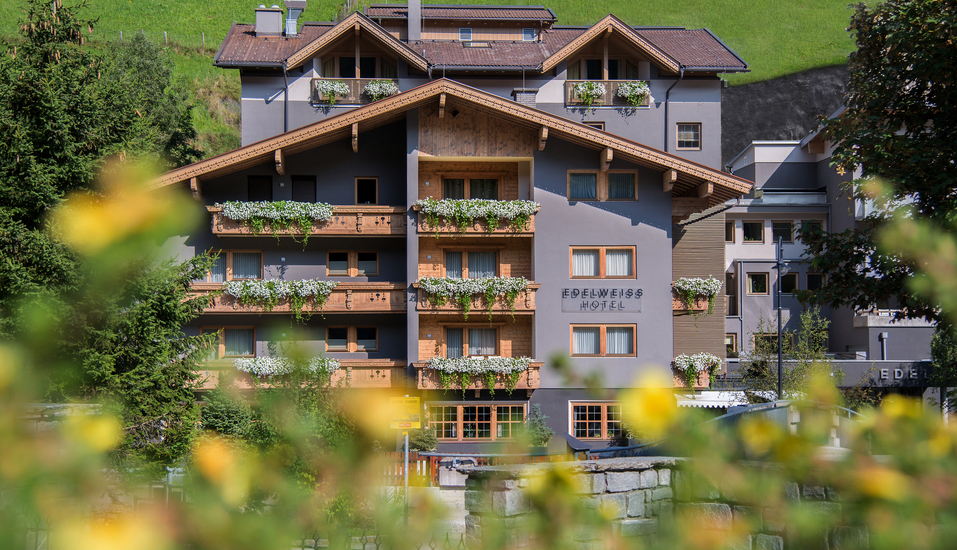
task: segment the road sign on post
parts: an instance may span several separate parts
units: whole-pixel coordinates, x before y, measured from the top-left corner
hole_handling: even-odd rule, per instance
[[[399,429],[405,431],[411,429],[421,429],[421,424],[420,399],[417,397],[393,397],[391,400],[391,412],[390,427],[393,429]]]

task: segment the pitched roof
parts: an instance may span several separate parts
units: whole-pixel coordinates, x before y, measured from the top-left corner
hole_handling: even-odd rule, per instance
[[[411,66],[424,71],[428,69],[428,62],[404,43],[393,36],[360,12],[354,12],[339,23],[304,46],[293,54],[288,57],[287,62],[288,67],[295,67],[300,65],[326,46],[348,33],[361,30],[376,38],[382,45],[390,49]]]
[[[592,41],[609,32],[617,32],[618,37],[650,56],[655,64],[671,72],[677,73],[680,69],[678,61],[644,37],[637,34],[635,30],[613,15],[609,14],[597,23],[577,36],[556,52],[543,61],[542,68],[543,72],[551,70],[560,62],[568,58]]]
[[[636,34],[644,38],[659,48],[686,68],[709,68],[725,70],[738,70],[743,71],[748,69],[748,65],[736,54],[707,29],[694,30],[682,29],[635,29]]]
[[[283,61],[333,28],[333,24],[329,23],[304,24],[298,36],[294,37],[278,36],[256,36],[254,24],[233,23],[214,59],[214,65],[221,67],[265,66],[273,65],[281,66]]]
[[[713,205],[738,197],[751,190],[752,183],[744,179],[558,116],[518,104],[487,92],[446,79],[438,79],[412,89],[277,136],[165,173],[154,180],[151,187],[158,188],[186,182],[193,178],[210,179],[269,162],[273,162],[279,150],[287,156],[342,139],[351,139],[353,123],[361,132],[403,119],[408,110],[438,101],[443,95],[464,103],[486,113],[535,130],[547,127],[549,136],[581,145],[595,150],[612,149],[616,158],[662,171],[676,170],[677,178],[672,189],[672,196],[693,195],[701,184],[712,184],[714,188],[708,200]]]
[[[553,21],[558,19],[552,10],[541,6],[480,6],[458,5],[422,5],[421,10],[422,17],[426,19],[486,20],[520,20]],[[365,8],[365,14],[373,19],[408,19],[408,5],[374,4]]]

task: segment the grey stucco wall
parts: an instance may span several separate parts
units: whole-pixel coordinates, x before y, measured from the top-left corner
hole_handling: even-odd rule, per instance
[[[417,230],[417,215],[410,209],[418,197],[418,185],[419,173],[418,158],[419,154],[418,145],[418,109],[413,109],[406,112],[405,127],[405,156],[404,160],[405,174],[406,205],[409,209],[406,240],[407,258],[414,258],[416,261],[405,261],[406,281],[410,283],[407,293],[407,307],[406,324],[407,328],[405,337],[406,347],[406,357],[409,362],[409,371],[410,380],[415,380],[415,373],[410,364],[418,360],[419,322],[414,300],[417,296],[417,291],[411,286],[411,282],[418,280],[418,272],[419,236]]]
[[[755,163],[753,171],[754,181],[762,188],[768,190],[812,190],[823,186],[823,183],[819,183],[816,177],[816,166],[812,163],[798,163],[789,162],[785,163]],[[737,173],[743,177],[749,177],[741,173]]]

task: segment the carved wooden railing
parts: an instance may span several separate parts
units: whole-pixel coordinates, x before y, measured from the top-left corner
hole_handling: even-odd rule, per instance
[[[407,361],[390,359],[370,359],[368,360],[340,360],[340,368],[333,373],[330,379],[330,386],[348,388],[407,388]],[[238,389],[250,390],[255,388],[254,377],[250,374],[236,370],[232,359],[208,360],[197,373],[200,377],[200,390],[209,390],[215,388],[220,380],[231,379]],[[262,377],[259,382],[268,386],[275,385],[270,377]]]
[[[334,288],[323,305],[321,313],[354,312],[400,312],[406,310],[406,293],[407,285],[403,283],[377,282],[343,282]],[[239,298],[223,293],[214,297],[211,305],[204,309],[204,313],[257,313],[289,314],[293,312],[288,300],[282,300],[270,311],[259,305],[244,305],[239,303]],[[191,292],[195,294],[215,292],[221,290],[222,283],[193,283]],[[308,299],[303,310],[307,312],[319,312],[312,299]]]
[[[418,390],[440,390],[444,389],[439,371],[429,368],[428,363],[413,363],[416,372]],[[522,372],[513,390],[524,390],[530,392],[540,387],[540,371],[544,362],[532,362],[526,371]],[[483,376],[476,374],[473,378],[474,382],[463,389],[455,376],[448,390],[474,390],[478,392],[487,388]],[[498,376],[494,387],[496,391],[506,389],[504,376]]]
[[[320,96],[317,90],[318,83],[324,80],[333,81],[342,81],[349,89],[349,93],[345,96],[337,96],[335,100],[335,104],[363,104],[371,102],[372,98],[362,92],[365,86],[374,80],[389,80],[398,88],[399,83],[397,79],[354,78],[313,78],[311,87],[312,102],[316,104],[328,104],[328,96]]]
[[[390,206],[360,205],[358,206],[335,206],[332,219],[320,222],[314,221],[309,235],[406,235],[407,211],[406,207]],[[248,223],[224,218],[220,207],[210,206],[206,208],[212,215],[212,234],[220,236],[258,236]],[[302,235],[301,227],[294,223],[291,228],[274,230],[268,223],[258,235]]]
[[[605,94],[596,98],[592,106],[601,106],[630,107],[626,99],[615,95],[620,85],[627,82],[634,82],[631,80],[596,80],[592,81],[580,80],[565,80],[565,102],[566,106],[579,106],[583,105],[581,98],[577,96],[574,90],[574,86],[579,83],[586,82],[593,82],[603,84],[605,88]],[[639,105],[641,107],[649,107],[651,98],[647,95]]]
[[[458,302],[451,300],[440,306],[431,300],[427,292],[419,286],[419,283],[412,283],[417,290],[417,304],[416,309],[420,311],[447,312],[462,311],[462,309]],[[533,313],[535,309],[535,299],[537,291],[542,284],[532,283],[517,296],[514,303],[516,315]],[[474,295],[471,303],[470,316],[487,312],[488,308],[487,300],[484,295]],[[511,309],[503,296],[497,296],[492,309],[493,313],[511,313]]]
[[[440,216],[438,221],[435,225],[429,224],[425,215],[420,211],[420,207],[416,205],[412,209],[418,212],[418,233],[427,234],[466,234],[470,236],[491,235],[495,236],[504,235],[531,236],[535,233],[534,215],[530,216],[524,227],[515,230],[507,219],[499,219],[499,225],[492,231],[488,232],[488,222],[484,219],[476,219],[463,230],[456,225],[454,220],[450,220]]]

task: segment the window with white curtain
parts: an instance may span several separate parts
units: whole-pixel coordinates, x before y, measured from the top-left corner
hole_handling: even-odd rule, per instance
[[[575,278],[635,278],[635,247],[631,246],[623,247],[617,246],[615,247],[571,247],[570,258],[570,277]]]
[[[630,355],[634,353],[634,332],[632,328],[628,327],[608,327],[606,330],[606,355]]]
[[[470,251],[468,254],[468,278],[474,279],[481,278],[491,278],[496,276],[496,253],[493,251]]]
[[[572,327],[571,334],[571,354],[579,356],[635,356],[636,325],[581,325]]]
[[[232,252],[232,279],[260,279],[262,271],[262,257],[261,253],[255,252]]]
[[[468,345],[469,355],[496,355],[497,345],[497,330],[493,328],[472,328],[468,330],[469,336],[469,340]]]
[[[445,276],[453,278],[467,278],[474,279],[495,277],[497,273],[497,254],[493,251],[445,251]]]
[[[463,278],[463,259],[462,261],[463,252],[448,251],[445,253],[446,267],[446,277],[455,278]]]
[[[455,358],[462,357],[464,353],[464,345],[463,328],[446,328],[446,358]]]
[[[597,172],[573,172],[569,174],[569,200],[597,200],[598,196],[598,176]]]
[[[600,327],[573,327],[572,334],[572,355],[600,355]]]
[[[216,259],[211,267],[210,271],[209,282],[218,283],[226,282],[227,278],[227,257],[226,253],[221,253]]]
[[[229,357],[250,356],[255,355],[254,350],[254,329],[250,328],[228,328],[223,331],[225,350],[225,356]]]

